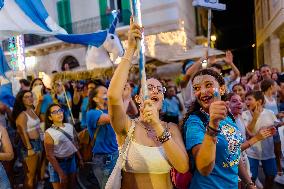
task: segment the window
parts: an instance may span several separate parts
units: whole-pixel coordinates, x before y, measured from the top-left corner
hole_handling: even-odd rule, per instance
[[[75,57],[71,56],[67,56],[64,58],[63,59],[61,67],[61,70],[63,71],[67,70],[66,69],[67,66],[69,69],[72,69],[80,66],[78,61]]]
[[[119,10],[120,12],[119,18],[119,22],[118,26],[127,25],[129,25],[130,21],[131,12],[130,9],[130,4],[129,0],[99,0],[100,8],[101,24],[101,28],[104,29],[108,28],[109,26],[109,24],[112,20],[110,16],[109,18],[109,14],[110,14],[112,10]]]

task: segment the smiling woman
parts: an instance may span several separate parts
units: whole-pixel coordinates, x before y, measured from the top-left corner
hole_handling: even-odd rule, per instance
[[[190,187],[195,189],[204,188],[238,188],[238,168],[241,149],[242,137],[240,131],[236,125],[233,117],[229,111],[225,102],[221,100],[225,95],[226,90],[224,80],[220,74],[210,69],[204,69],[196,73],[192,80],[194,92],[196,99],[192,107],[189,111],[185,120],[184,129],[186,148],[189,154],[193,156],[193,160],[192,162],[196,167]]]

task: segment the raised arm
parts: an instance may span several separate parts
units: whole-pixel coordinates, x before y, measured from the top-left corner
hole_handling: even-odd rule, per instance
[[[128,38],[128,47],[117,68],[112,78],[108,91],[108,107],[110,118],[111,124],[115,131],[117,135],[125,135],[128,130],[129,125],[131,124],[124,107],[123,98],[122,99],[125,84],[126,84],[133,56],[136,49],[137,44],[136,43],[136,39],[141,39],[141,34],[140,27],[136,25],[131,22],[129,35]]]
[[[248,134],[250,135],[254,133],[256,133],[255,130],[255,126],[259,116],[263,109],[262,110],[261,104],[260,106],[257,102],[256,107],[254,111],[252,116],[252,120],[247,124],[249,125],[246,125],[246,129]]]
[[[239,76],[240,78],[240,72],[238,68],[234,65],[233,60],[233,53],[232,55],[231,51],[227,51],[226,54],[226,58],[224,59],[226,63],[228,63],[231,67],[234,73],[235,73],[233,78],[230,79],[233,81],[235,81]]]
[[[187,69],[186,73],[183,77],[180,83],[181,87],[184,88],[186,87],[190,79],[201,67],[201,62],[203,58],[200,59],[196,61],[195,61],[193,65]]]
[[[199,144],[192,148],[192,153],[195,159],[196,165],[197,170],[199,171],[201,175],[205,176],[209,175],[212,171],[215,165],[216,154],[217,134],[216,130],[219,130],[219,126],[220,120],[221,120],[225,119],[227,112],[226,106],[226,102],[222,101],[216,101],[218,102],[213,102],[210,106],[210,111],[209,109],[210,117],[210,121],[208,126],[208,129],[205,134],[202,144]]]

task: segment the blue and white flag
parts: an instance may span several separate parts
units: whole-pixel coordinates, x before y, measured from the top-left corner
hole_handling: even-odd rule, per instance
[[[40,0],[0,0],[0,41],[9,37],[21,34],[53,35],[59,39],[69,43],[74,43],[94,46],[98,47],[102,45],[106,38],[108,31],[104,30],[95,33],[85,34],[69,34],[62,28],[50,17],[43,4]],[[112,25],[112,26],[116,27],[117,19],[117,13]]]
[[[8,67],[8,63],[3,52],[2,48],[0,46],[0,76],[6,77],[5,72],[6,74],[6,72],[11,70],[9,66]]]
[[[12,89],[12,85],[11,82],[5,83],[3,84],[1,80],[0,91],[0,102],[4,103],[5,104],[10,107],[13,107],[15,99],[15,98],[13,95]],[[6,72],[11,70],[9,66],[8,65],[7,61],[3,52],[0,46],[0,76],[2,76],[2,78],[6,80],[7,79],[6,74]],[[1,8],[1,4],[0,6]]]

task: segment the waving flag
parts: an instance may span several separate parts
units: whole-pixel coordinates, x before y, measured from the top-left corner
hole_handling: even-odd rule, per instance
[[[0,91],[0,102],[4,103],[5,104],[10,107],[13,107],[15,99],[13,95],[12,89],[12,85],[10,82],[3,84],[1,80]],[[6,72],[11,70],[9,66],[8,65],[7,61],[1,48],[0,46],[0,76],[4,77],[2,78],[7,78],[6,76]],[[1,2],[0,4],[0,9],[1,7]]]
[[[8,65],[7,61],[4,55],[2,48],[0,46],[0,76],[6,77],[5,73],[10,70],[11,70],[9,66]],[[1,8],[1,4],[0,6]]]
[[[69,43],[74,43],[86,45],[90,45],[98,47],[102,45],[107,35],[107,31],[105,30],[94,33],[86,34],[72,34],[70,35],[62,28],[50,17],[43,4],[40,0],[0,0],[0,41],[7,38],[15,35],[24,34],[52,35],[53,35],[59,39]],[[114,22],[117,22],[117,13],[115,16]]]

